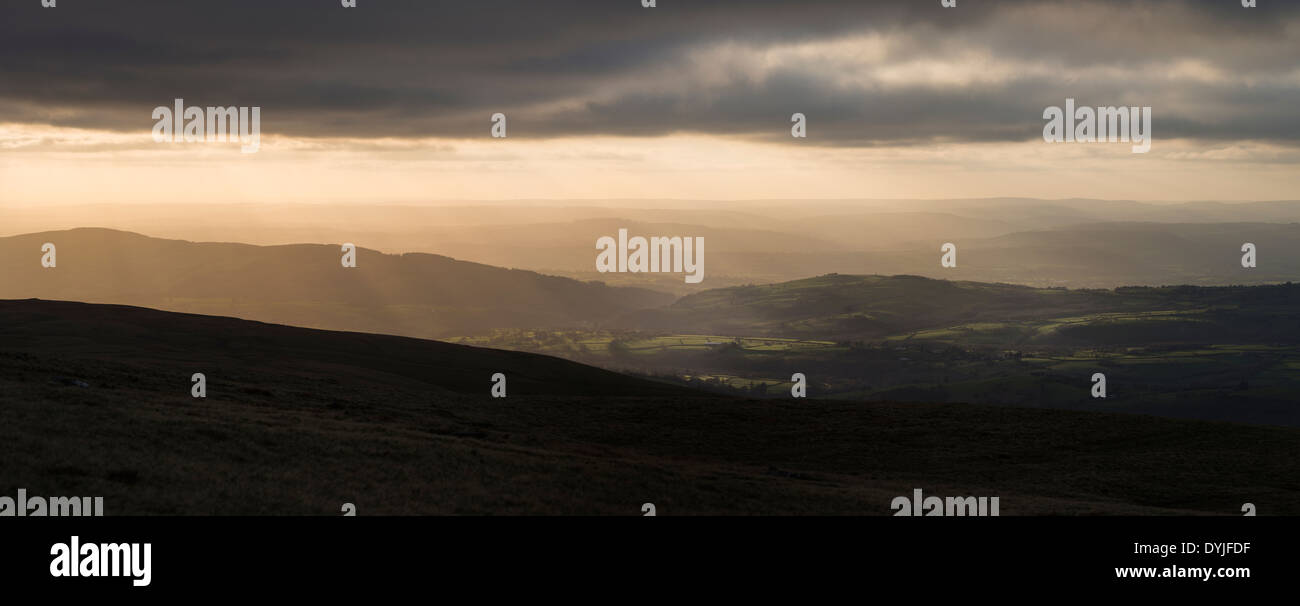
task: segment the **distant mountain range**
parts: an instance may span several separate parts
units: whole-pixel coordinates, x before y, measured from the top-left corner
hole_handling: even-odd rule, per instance
[[[168,310],[231,316],[303,326],[425,337],[437,337],[502,328],[582,327],[640,308],[662,306],[672,301],[672,295],[636,288],[618,288],[520,270],[510,270],[423,253],[389,255],[363,248],[357,250],[357,268],[343,268],[340,245],[301,244],[264,247],[229,243],[198,243],[153,238],[121,231],[86,228],[0,238],[0,299],[38,298],[138,305]],[[57,268],[41,266],[42,245],[48,242],[56,245]]]
[[[263,246],[309,242],[352,242],[367,249],[392,254],[418,252],[619,286],[637,286],[684,296],[717,287],[783,282],[825,274],[913,274],[938,278],[1080,288],[1182,284],[1266,284],[1300,279],[1300,201],[1232,203],[1202,202],[1167,204],[1085,199],[1049,200],[1000,198],[939,200],[601,201],[515,201],[434,206],[352,205],[89,205],[69,207],[13,207],[0,209],[0,229],[9,234],[94,225],[192,241],[236,241]],[[625,227],[633,234],[703,236],[708,243],[706,280],[700,285],[686,285],[678,275],[596,273],[594,241]],[[939,246],[947,241],[959,246],[958,268],[946,269],[939,265]],[[1240,248],[1245,241],[1258,245],[1258,268],[1240,268]]]
[[[1106,224],[1076,226],[1066,230],[1018,233],[974,242],[959,250],[959,268],[924,272],[951,278],[942,281],[920,275],[866,276],[836,274],[772,284],[707,289],[681,298],[649,288],[620,287],[491,266],[422,253],[391,255],[359,248],[357,268],[342,268],[339,245],[304,244],[271,246],[167,240],[114,230],[87,228],[0,238],[0,298],[38,298],[135,305],[309,327],[433,338],[482,334],[501,329],[546,330],[613,329],[846,340],[869,339],[976,322],[1011,322],[1113,312],[1194,311],[1215,304],[1215,314],[1181,319],[1181,330],[1201,331],[1208,339],[1227,330],[1237,340],[1290,334],[1293,288],[1121,289],[1117,291],[1041,288],[959,279],[971,275],[1048,275],[1064,266],[1079,277],[1090,271],[1132,275],[1137,283],[1198,271],[1196,282],[1216,282],[1215,275],[1283,279],[1291,267],[1300,275],[1300,224]],[[1239,240],[1248,232],[1258,248],[1261,268],[1240,268]],[[48,241],[57,245],[57,268],[41,267],[41,246]],[[726,237],[709,245],[710,264],[727,259]],[[800,257],[799,252],[762,253],[787,264]],[[904,253],[874,253],[913,266]],[[593,232],[615,226],[604,221],[593,224]],[[939,250],[935,249],[928,264],[938,267]],[[1266,313],[1249,306],[1255,303],[1271,306]],[[1176,326],[1167,317],[1161,327]]]

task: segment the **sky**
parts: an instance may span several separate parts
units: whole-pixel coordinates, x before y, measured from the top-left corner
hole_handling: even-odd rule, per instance
[[[960,0],[954,9],[929,0],[661,0],[645,9],[639,0],[478,0],[460,3],[407,0],[362,0],[352,9],[332,0],[59,0],[53,9],[35,0],[0,0],[0,204],[35,205],[98,202],[418,202],[528,198],[586,199],[931,198],[1003,196],[1156,200],[1264,200],[1300,198],[1300,3],[1263,0],[1253,9],[1234,1],[1051,0]],[[1134,155],[1127,144],[1045,143],[1043,111],[1069,98],[1081,105],[1152,107],[1152,151]],[[181,97],[187,105],[260,107],[261,142],[257,153],[241,153],[238,143],[155,142],[153,111]],[[791,137],[791,115],[806,115],[807,138]],[[490,136],[495,113],[506,115],[507,137]]]

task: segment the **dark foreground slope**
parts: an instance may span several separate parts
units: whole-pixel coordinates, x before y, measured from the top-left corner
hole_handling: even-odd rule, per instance
[[[1253,502],[1262,514],[1300,513],[1299,431],[1125,415],[975,406],[711,398],[550,358],[390,337],[326,332],[132,308],[38,301],[0,301],[0,494],[104,496],[108,514],[338,514],[344,502],[356,503],[359,514],[437,513],[639,514],[642,503],[653,502],[661,515],[696,513],[889,513],[889,500],[917,488],[938,496],[999,496],[1002,514],[1093,513],[1239,513],[1242,503]],[[507,373],[510,398],[487,397],[491,372]],[[196,371],[208,375],[208,398],[191,399],[189,377]]]
[[[328,385],[337,384],[360,373],[376,379],[414,381],[431,395],[446,392],[488,395],[494,373],[506,374],[509,391],[519,395],[547,395],[618,396],[630,393],[651,396],[691,393],[683,388],[633,378],[554,357],[396,336],[316,330],[221,317],[173,313],[143,308],[56,301],[26,300],[0,302],[0,335],[6,350],[53,355],[60,359],[95,361],[135,361],[185,370],[175,377],[151,371],[161,381],[178,382],[177,394],[189,398],[192,373],[205,373],[211,391],[219,391],[246,369],[318,381],[322,386],[300,396],[329,396]],[[105,386],[114,386],[112,379],[104,379]]]

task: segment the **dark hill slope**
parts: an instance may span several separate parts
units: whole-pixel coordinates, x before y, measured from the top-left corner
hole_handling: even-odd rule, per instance
[[[640,514],[642,503],[654,502],[660,514],[889,514],[890,499],[919,488],[934,496],[998,496],[1002,514],[1240,514],[1241,503],[1255,503],[1261,515],[1300,512],[1296,462],[1300,457],[1300,431],[1141,416],[981,406],[710,398],[545,357],[362,334],[335,333],[122,307],[39,301],[0,301],[0,493],[56,496],[104,496],[107,514],[339,514],[343,503],[355,503],[359,515],[431,513]],[[488,375],[499,370],[510,376],[508,399],[488,398]],[[208,374],[208,398],[190,398],[190,374]]]
[[[343,381],[350,372],[385,375],[426,384],[431,390],[488,395],[493,373],[505,373],[510,394],[603,396],[687,394],[690,390],[631,377],[553,357],[394,336],[317,330],[247,321],[231,318],[172,313],[134,307],[34,300],[0,301],[0,338],[5,350],[85,360],[139,360],[175,366],[181,364],[207,375],[210,384],[221,385],[223,368],[255,367],[264,371],[280,371],[290,374],[319,373],[320,377]],[[178,377],[182,395],[188,394],[190,373]]]

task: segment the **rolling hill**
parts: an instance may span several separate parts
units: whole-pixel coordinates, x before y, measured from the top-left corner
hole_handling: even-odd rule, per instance
[[[359,247],[356,268],[342,268],[340,246],[307,244],[272,246],[166,240],[112,230],[87,228],[0,238],[0,298],[41,298],[148,306],[175,311],[225,315],[304,326],[425,337],[435,337],[503,327],[580,327],[639,308],[660,306],[671,301],[673,296],[638,288],[613,288],[600,284],[482,265],[429,254],[388,255]],[[42,245],[49,242],[57,246],[57,267],[45,268],[40,264]]]
[[[1152,345],[1167,341],[1185,342],[1232,339],[1236,342],[1294,343],[1300,340],[1300,284],[1209,287],[1130,287],[1111,290],[1038,288],[1008,284],[939,280],[917,276],[861,276],[833,274],[777,284],[722,288],[684,297],[665,308],[632,312],[623,319],[623,328],[703,334],[792,337],[844,341],[903,336],[919,331],[989,323],[1027,325],[1030,331],[1005,333],[1001,345],[1080,343],[1101,336],[1082,325],[1051,331],[1038,330],[1050,320],[1083,316],[1166,312],[1158,317],[1134,318],[1148,322],[1156,321],[1165,334],[1140,329],[1139,323],[1126,324],[1127,331],[1115,331],[1096,344]]]
[[[257,245],[281,245],[305,242],[350,242],[388,254],[420,252],[587,281],[592,280],[683,295],[717,287],[781,282],[834,272],[849,274],[909,274],[948,279],[1081,288],[1183,284],[1266,284],[1300,279],[1300,201],[1236,203],[1208,202],[1160,204],[1118,200],[997,198],[938,200],[777,200],[733,202],[653,200],[525,200],[434,205],[224,204],[166,205],[92,204],[64,207],[0,207],[0,235],[93,225],[197,242],[234,240]],[[636,232],[702,235],[710,242],[706,283],[688,286],[676,275],[595,273],[592,243],[620,226]],[[957,243],[962,255],[957,269],[940,268],[938,247],[945,242]],[[1244,241],[1259,245],[1259,267],[1245,271],[1237,264]]]

